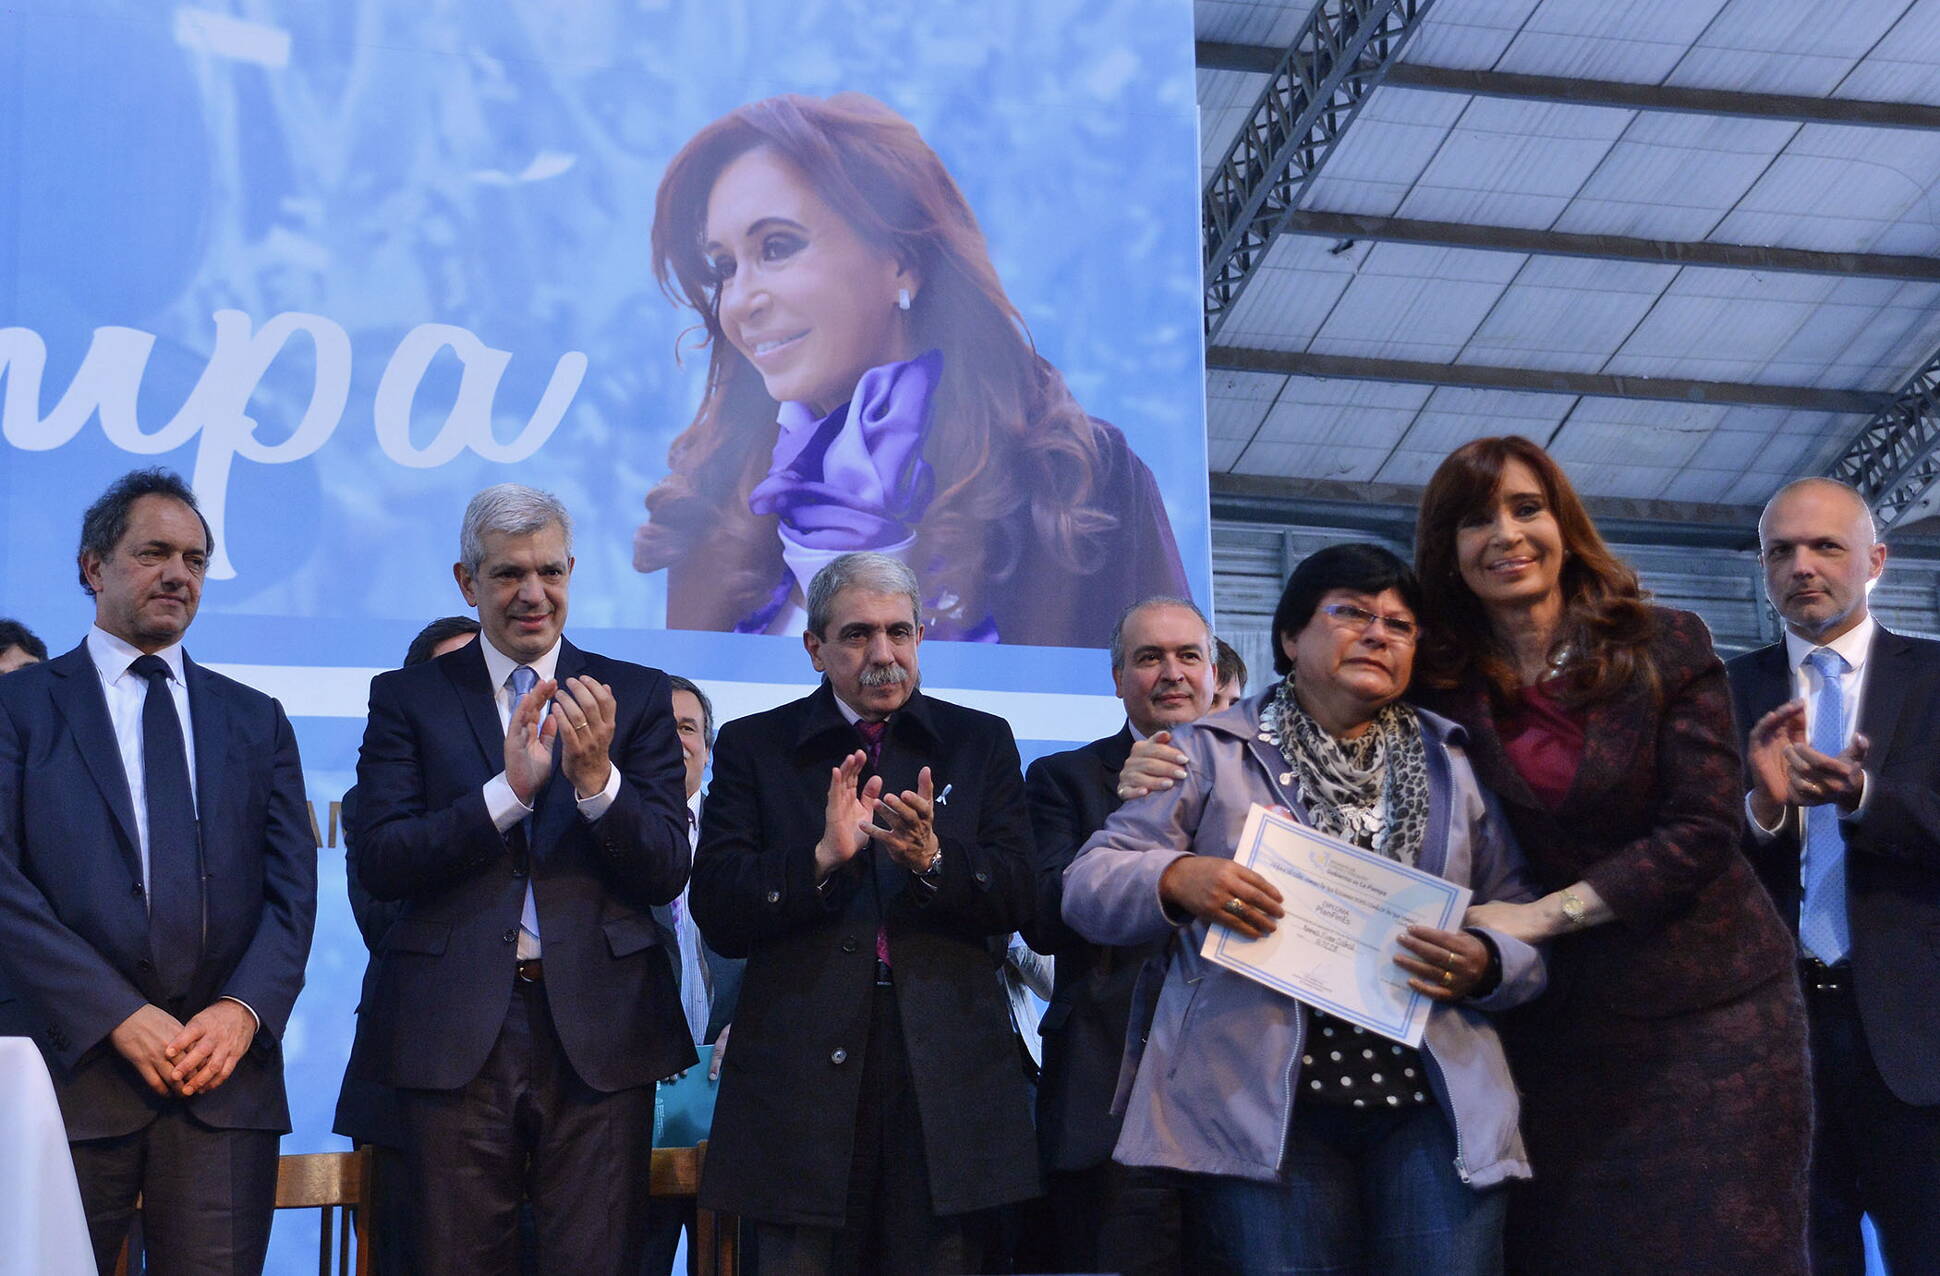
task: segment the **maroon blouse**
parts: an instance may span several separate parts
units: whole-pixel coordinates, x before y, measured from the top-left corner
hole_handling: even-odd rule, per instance
[[[1584,752],[1586,711],[1564,705],[1549,689],[1552,684],[1547,681],[1520,688],[1514,702],[1503,709],[1498,721],[1498,732],[1510,764],[1519,772],[1535,796],[1553,811],[1560,807],[1570,792]]]

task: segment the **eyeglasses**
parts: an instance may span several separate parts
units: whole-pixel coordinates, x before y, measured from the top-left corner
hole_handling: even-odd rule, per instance
[[[1319,610],[1343,627],[1365,632],[1378,624],[1392,641],[1412,644],[1418,636],[1419,626],[1415,621],[1403,618],[1375,614],[1350,604],[1338,603],[1320,606]]]

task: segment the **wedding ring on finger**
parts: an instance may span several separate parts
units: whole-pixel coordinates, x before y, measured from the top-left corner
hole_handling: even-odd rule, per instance
[[[1442,972],[1442,982],[1445,987],[1452,987],[1454,980],[1454,975],[1452,969],[1444,969]]]
[[[1445,950],[1443,955],[1442,964],[1447,971],[1452,971],[1454,965],[1455,955],[1451,950]]]
[[[1240,899],[1236,897],[1227,902],[1224,906],[1225,911],[1237,918],[1245,919],[1248,912],[1248,906]]]

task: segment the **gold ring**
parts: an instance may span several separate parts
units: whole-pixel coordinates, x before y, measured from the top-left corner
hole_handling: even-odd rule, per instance
[[[1247,915],[1247,905],[1236,897],[1226,903],[1224,907],[1227,912],[1236,917],[1243,918]]]
[[[1442,982],[1445,986],[1452,987],[1453,981],[1453,973],[1452,969],[1445,969],[1442,973]]]
[[[1446,970],[1452,971],[1455,954],[1450,950],[1445,950],[1444,954],[1443,965]]]

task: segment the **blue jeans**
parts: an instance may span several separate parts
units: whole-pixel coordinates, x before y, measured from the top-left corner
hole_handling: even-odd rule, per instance
[[[1216,1175],[1187,1175],[1184,1248],[1188,1270],[1257,1276],[1292,1273],[1332,1273],[1383,1276],[1498,1276],[1503,1266],[1502,1234],[1508,1196],[1502,1187],[1478,1191],[1463,1184],[1454,1170],[1455,1146],[1448,1120],[1434,1103],[1397,1111],[1364,1111],[1313,1104],[1296,1107],[1289,1140],[1286,1184],[1276,1184]]]

